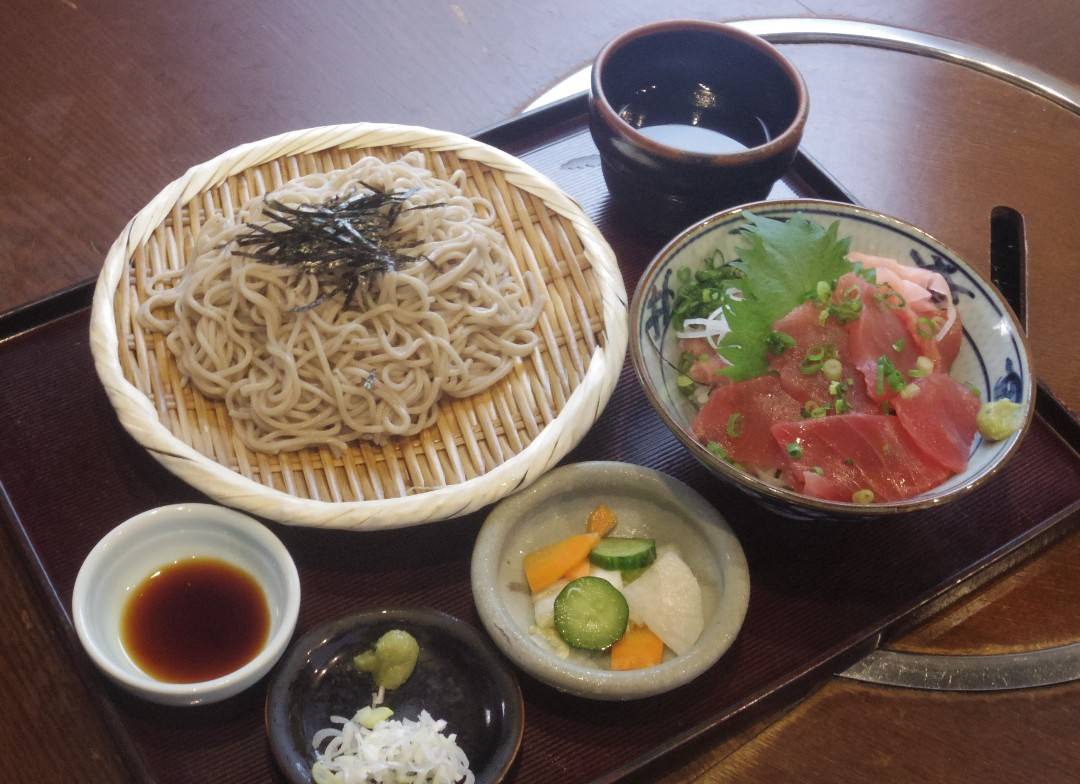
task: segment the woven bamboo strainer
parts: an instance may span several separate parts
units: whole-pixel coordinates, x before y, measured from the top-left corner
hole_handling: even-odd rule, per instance
[[[623,363],[627,340],[626,294],[613,252],[579,206],[545,177],[512,156],[463,136],[416,127],[357,123],[298,131],[237,147],[191,170],[168,186],[132,219],[108,252],[95,292],[91,322],[91,342],[96,368],[123,427],[167,469],[221,503],[289,524],[343,528],[390,528],[440,520],[471,512],[531,483],[560,460],[588,431],[609,399]],[[391,160],[410,150],[421,150],[435,174],[445,177],[459,167],[467,173],[466,191],[489,198],[496,208],[498,227],[507,239],[518,274],[530,270],[544,281],[549,299],[537,327],[540,337],[537,349],[489,391],[463,400],[443,400],[437,423],[414,437],[393,439],[382,445],[355,441],[343,455],[322,447],[271,456],[246,449],[234,432],[225,403],[206,398],[184,382],[162,334],[143,329],[133,316],[147,293],[148,275],[182,267],[190,260],[196,234],[209,215],[274,188],[295,176],[349,166],[367,153]]]

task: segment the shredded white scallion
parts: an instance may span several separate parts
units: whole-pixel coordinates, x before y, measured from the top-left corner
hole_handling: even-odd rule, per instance
[[[389,720],[380,722],[372,730],[362,726],[355,716],[352,720],[339,716],[331,716],[330,723],[341,725],[340,729],[332,727],[320,730],[312,737],[317,760],[311,770],[316,784],[459,784],[474,784],[475,778],[466,755],[456,742],[456,734],[444,734],[447,722],[435,719],[424,709],[417,719]]]
[[[946,320],[935,337],[935,341],[940,342],[950,330],[956,321],[957,315],[956,309],[952,299],[951,291],[947,282],[942,275],[936,273],[929,284],[928,290],[944,298],[946,309]]]
[[[684,329],[676,333],[676,337],[681,339],[705,338],[715,350],[718,340],[723,338],[731,330],[723,313],[723,305],[715,310],[707,317],[685,319],[683,323]]]

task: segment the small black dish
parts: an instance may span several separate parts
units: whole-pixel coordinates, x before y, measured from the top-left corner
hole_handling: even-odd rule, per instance
[[[311,630],[294,644],[273,675],[267,692],[265,724],[272,755],[290,783],[309,784],[315,757],[311,739],[317,730],[330,726],[330,715],[352,716],[359,708],[369,704],[374,690],[371,677],[354,669],[351,658],[374,645],[380,636],[391,629],[403,629],[417,638],[421,651],[415,671],[403,686],[387,693],[384,704],[393,709],[395,719],[416,718],[422,709],[447,722],[447,732],[456,733],[458,745],[465,751],[478,784],[493,784],[505,778],[519,750],[524,718],[521,692],[514,674],[473,627],[450,615],[427,609],[369,610],[333,620]]]

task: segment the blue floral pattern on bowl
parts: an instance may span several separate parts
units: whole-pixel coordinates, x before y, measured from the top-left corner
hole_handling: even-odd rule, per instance
[[[676,434],[710,470],[787,516],[812,518],[889,513],[924,508],[959,497],[983,482],[1015,451],[1027,428],[1033,410],[1034,382],[1028,350],[1017,320],[996,290],[952,251],[927,234],[907,223],[861,207],[813,199],[757,203],[719,213],[689,228],[669,243],[654,259],[642,277],[632,303],[632,353],[635,369],[656,410]],[[697,408],[676,386],[679,351],[671,317],[679,268],[701,269],[705,258],[718,250],[728,259],[735,259],[745,211],[780,219],[799,212],[825,225],[838,221],[840,236],[851,237],[851,250],[891,258],[940,273],[949,281],[954,301],[963,324],[963,341],[950,375],[977,388],[983,400],[1009,399],[1024,406],[1025,426],[1004,441],[990,443],[977,434],[967,469],[928,492],[905,501],[862,506],[814,499],[768,484],[719,460],[694,440],[689,428]]]

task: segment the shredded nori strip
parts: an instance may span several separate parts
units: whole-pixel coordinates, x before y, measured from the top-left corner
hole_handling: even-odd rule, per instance
[[[309,310],[344,292],[344,306],[351,307],[357,292],[367,292],[383,273],[405,267],[420,259],[401,252],[405,249],[393,226],[403,210],[444,206],[440,203],[406,208],[404,202],[414,191],[387,192],[361,182],[369,192],[335,196],[321,203],[290,206],[269,198],[264,200],[263,214],[272,223],[284,225],[284,229],[270,229],[267,224],[245,223],[250,232],[236,238],[237,254],[268,264],[294,265],[302,272],[315,275],[318,285],[318,295],[310,303],[293,308],[293,312]]]

